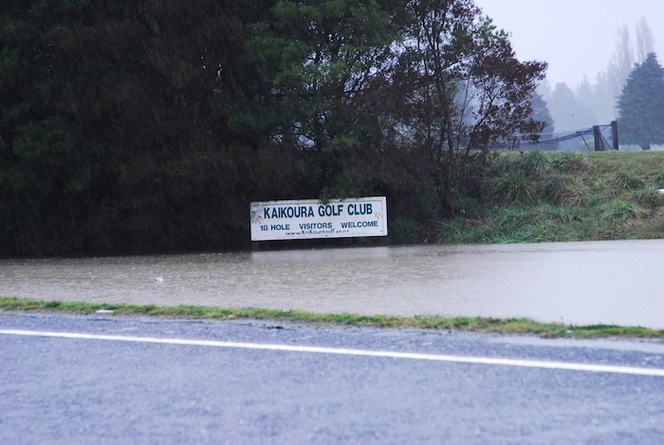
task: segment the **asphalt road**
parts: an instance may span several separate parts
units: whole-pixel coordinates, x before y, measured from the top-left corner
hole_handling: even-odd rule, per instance
[[[25,314],[0,312],[0,444],[187,444],[509,444],[660,444],[664,439],[664,344],[660,342],[543,340],[526,337],[506,337],[457,332],[319,326],[252,320],[224,322],[171,320],[100,315]]]

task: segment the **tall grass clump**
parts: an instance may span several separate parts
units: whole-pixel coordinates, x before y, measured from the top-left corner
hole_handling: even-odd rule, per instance
[[[526,203],[532,200],[535,195],[535,189],[533,181],[527,175],[522,172],[514,172],[498,178],[492,182],[492,189],[489,194],[492,200],[505,204],[516,203]]]
[[[648,210],[636,203],[623,201],[616,201],[605,206],[605,209],[601,217],[602,221],[614,224],[617,223],[624,223],[632,219],[638,219],[646,217],[649,213]]]
[[[562,173],[578,174],[591,171],[593,166],[581,155],[576,153],[565,153],[559,154],[551,154],[553,167]]]
[[[664,194],[660,193],[656,187],[651,186],[641,190],[637,191],[634,195],[634,200],[639,204],[648,209],[652,210],[660,208],[664,205]]]
[[[536,183],[536,188],[537,196],[540,201],[555,205],[577,207],[585,205],[588,199],[588,187],[574,175],[566,174],[552,174],[544,177]]]
[[[539,150],[531,150],[522,155],[519,164],[520,170],[529,177],[534,178],[538,178],[549,172],[552,168],[552,163],[550,159],[546,154]]]
[[[660,189],[664,188],[664,171],[662,171],[655,174],[652,179],[653,185],[655,188]]]
[[[611,185],[617,188],[625,189],[630,190],[643,188],[645,184],[642,178],[635,175],[634,173],[626,171],[619,171],[610,177],[610,181]]]

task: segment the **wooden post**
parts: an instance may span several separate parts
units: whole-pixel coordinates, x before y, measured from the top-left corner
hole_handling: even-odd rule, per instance
[[[618,128],[618,124],[616,120],[615,120],[611,122],[612,138],[612,149],[614,150],[619,151],[619,141]]]
[[[600,129],[600,127],[596,125],[594,127],[593,125],[594,143],[594,150],[597,151],[602,151],[602,137]]]

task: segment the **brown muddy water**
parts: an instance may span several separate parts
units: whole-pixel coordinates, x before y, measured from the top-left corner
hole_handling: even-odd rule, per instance
[[[416,246],[232,253],[193,255],[76,259],[0,260],[0,295],[46,300],[167,305],[197,305],[239,308],[301,309],[313,312],[404,315],[433,314],[446,316],[527,317],[540,321],[554,321],[575,324],[614,324],[664,329],[664,240],[626,241],[466,246]]]

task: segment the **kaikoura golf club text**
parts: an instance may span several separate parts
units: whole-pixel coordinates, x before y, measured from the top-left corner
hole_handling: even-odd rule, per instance
[[[316,215],[314,212],[314,206],[295,206],[273,207],[264,207],[262,215],[264,219],[301,218],[312,218],[316,216],[322,217],[329,216],[343,216],[345,203],[338,204],[318,205]],[[372,203],[348,203],[346,210],[346,214],[350,216],[365,215],[369,215],[373,213]]]
[[[262,215],[264,219],[305,218],[340,216],[346,214],[350,216],[372,215],[373,211],[373,207],[371,203],[354,203],[342,204],[333,204],[313,206],[298,206],[264,207]],[[281,224],[262,224],[260,227],[261,231],[274,230],[331,230],[334,228],[332,222],[318,222],[316,223],[300,223],[295,227],[291,227],[291,223]],[[378,220],[372,220],[370,221],[358,221],[340,222],[341,229],[378,227]],[[315,206],[318,209],[314,212]]]
[[[346,201],[338,200],[323,202],[313,200],[291,201],[277,201],[257,203],[252,203],[252,240],[287,239],[331,237],[383,236],[387,234],[386,219],[386,204],[384,196],[373,198],[359,198]]]

